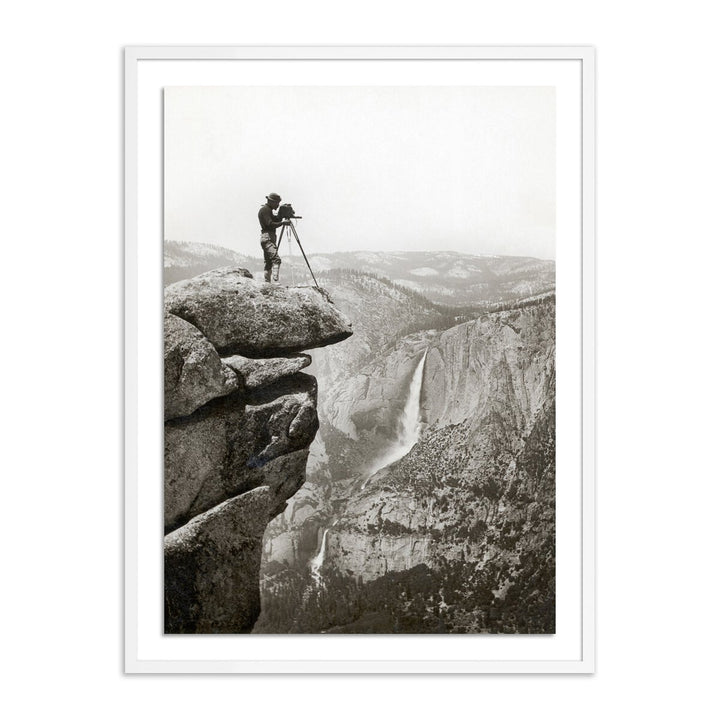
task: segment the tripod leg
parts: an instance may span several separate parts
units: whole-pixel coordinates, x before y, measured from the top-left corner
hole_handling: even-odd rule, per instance
[[[319,290],[320,287],[315,277],[306,255],[302,246],[298,235],[293,224],[288,227],[290,227],[292,233],[302,253],[304,259],[306,263],[314,281],[316,286]]]

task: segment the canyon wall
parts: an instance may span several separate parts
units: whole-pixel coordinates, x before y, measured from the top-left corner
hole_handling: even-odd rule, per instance
[[[493,530],[511,521],[523,524],[535,513],[554,520],[554,421],[555,381],[554,303],[546,303],[524,309],[493,313],[429,338],[420,402],[424,431],[419,441],[404,458],[370,477],[361,487],[354,487],[341,518],[327,536],[325,560],[332,567],[373,579],[388,572],[406,570],[418,564],[436,565],[440,558],[483,562],[498,549],[493,546]],[[523,501],[523,512],[518,515],[517,498]],[[551,523],[539,533],[545,535],[555,526]],[[409,357],[406,372],[413,366],[413,358]]]
[[[339,367],[353,370],[332,383],[317,375],[325,390],[320,408],[322,446],[314,445],[313,475],[270,526],[265,536],[261,632],[519,632],[554,633],[555,513],[555,301],[551,294],[517,307],[493,311],[443,331],[427,330],[403,336],[359,362],[348,357]],[[419,398],[420,436],[404,456],[381,467],[378,463],[399,439],[399,428],[409,397],[411,378],[425,357]],[[284,598],[299,592],[303,599],[298,611],[287,605]],[[310,564],[325,538],[321,564],[312,574]],[[350,349],[350,344],[331,349],[336,356]],[[345,597],[346,611],[329,598]],[[405,581],[414,595],[404,593]]]

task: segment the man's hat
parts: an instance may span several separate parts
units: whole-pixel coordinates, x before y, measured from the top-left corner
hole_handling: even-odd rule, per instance
[[[281,196],[276,193],[270,193],[266,198],[267,200],[274,201],[281,201]]]

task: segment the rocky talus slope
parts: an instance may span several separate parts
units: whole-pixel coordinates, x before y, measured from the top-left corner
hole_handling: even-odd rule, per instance
[[[254,281],[249,271],[229,266],[171,285],[165,289],[165,471],[164,475],[165,633],[243,633],[251,630],[260,612],[259,575],[262,540],[267,523],[284,509],[287,501],[304,482],[309,449],[318,428],[316,378],[301,372],[311,361],[302,351],[339,342],[353,335],[350,321],[338,311],[326,293],[312,288],[287,288]]]

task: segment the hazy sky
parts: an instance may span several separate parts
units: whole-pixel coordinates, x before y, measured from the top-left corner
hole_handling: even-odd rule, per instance
[[[278,192],[303,218],[297,228],[306,253],[351,250],[453,250],[477,254],[528,255],[543,258],[555,258],[555,88],[533,87],[190,87],[165,89],[165,236],[168,240],[217,243],[246,254],[260,254],[257,212],[269,192]]]

